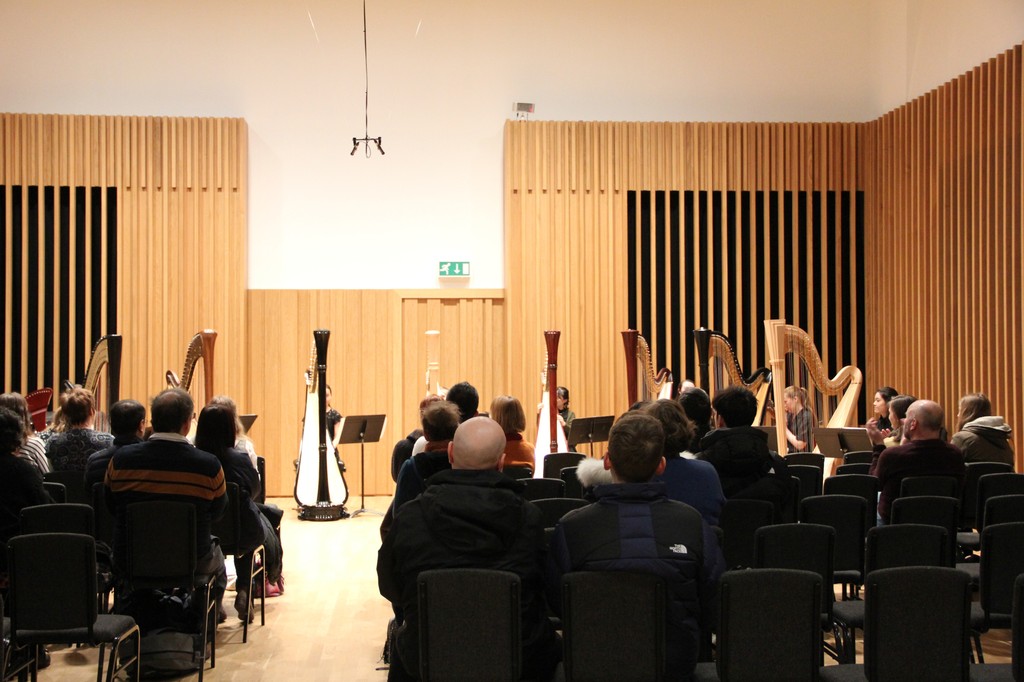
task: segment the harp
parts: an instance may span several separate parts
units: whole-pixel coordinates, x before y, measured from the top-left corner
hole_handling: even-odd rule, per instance
[[[165,375],[168,388],[182,388],[192,394],[196,376],[196,365],[202,360],[202,406],[207,405],[214,396],[214,347],[218,332],[208,329],[195,334],[190,341],[186,350],[184,365],[180,377],[171,370],[167,371]],[[195,394],[199,395],[199,385]]]
[[[649,347],[646,340],[635,330],[621,331],[626,359],[628,405],[631,406],[639,400],[671,399],[674,385],[673,377],[669,369],[663,368],[656,372],[654,371]]]
[[[857,404],[863,381],[861,370],[851,365],[844,366],[831,379],[827,374],[815,344],[808,334],[799,328],[788,324],[783,320],[765,320],[766,342],[769,361],[773,379],[773,393],[776,406],[782,406],[785,388],[791,384],[808,390],[808,406],[813,411],[816,422],[831,428],[836,428],[855,425],[857,415]],[[786,423],[783,414],[776,418],[777,447],[780,454],[787,452]]]
[[[701,327],[692,331],[697,349],[701,387],[711,398],[720,390],[729,386],[742,385],[752,392],[757,399],[757,412],[753,425],[761,425],[769,395],[772,373],[768,368],[759,368],[748,377],[744,374],[733,347],[728,338],[722,333]]]
[[[425,332],[427,348],[426,389],[425,397],[429,397],[432,395],[437,395],[443,398],[446,397],[448,388],[443,386],[439,382],[440,363],[439,359],[440,355],[439,343],[440,337],[440,331],[436,330],[429,330]]]
[[[542,375],[542,387],[541,408],[538,423],[538,432],[535,448],[535,456],[534,477],[543,477],[544,455],[569,451],[567,437],[559,422],[556,408],[557,374],[557,356],[560,331],[544,331],[546,348],[544,368]]]
[[[111,405],[119,400],[122,352],[122,336],[117,334],[102,336],[94,345],[82,386],[93,394],[96,413],[94,429],[98,431],[110,432],[109,411]],[[70,382],[66,382],[66,387],[71,388]]]
[[[333,444],[328,453],[328,445],[331,441],[327,431],[326,412],[326,366],[327,350],[330,331],[321,329],[314,331],[314,346],[311,352],[310,365],[305,375],[307,384],[304,419],[296,468],[296,478],[294,496],[299,508],[299,518],[303,520],[331,521],[349,517],[344,505],[348,498],[348,491]]]

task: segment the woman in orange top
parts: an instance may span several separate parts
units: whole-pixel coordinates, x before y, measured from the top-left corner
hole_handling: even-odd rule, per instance
[[[514,397],[506,395],[500,395],[493,400],[490,407],[490,415],[501,427],[505,433],[507,442],[504,454],[504,466],[524,466],[533,469],[535,454],[534,444],[528,442],[523,439],[522,433],[525,428],[525,413],[519,400]]]

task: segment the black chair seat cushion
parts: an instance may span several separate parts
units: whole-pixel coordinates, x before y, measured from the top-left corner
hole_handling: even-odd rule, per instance
[[[976,532],[968,532],[962,531],[957,533],[956,537],[958,545],[971,549],[980,549],[980,534]]]
[[[1002,664],[974,664],[970,666],[970,678],[971,682],[1014,682],[1015,679],[1012,671],[1013,666],[1009,663]]]
[[[956,569],[965,573],[970,577],[972,586],[976,589],[979,584],[980,576],[980,562],[964,562],[956,564]]]
[[[819,679],[822,682],[866,682],[865,666],[862,664],[842,664],[844,665],[827,666],[820,668]]]
[[[851,628],[863,629],[865,617],[865,602],[858,600],[852,600],[848,601],[838,601],[833,604],[833,616],[835,621]]]
[[[48,644],[61,641],[76,642],[90,642],[89,634],[87,628],[74,628],[65,630],[46,630],[42,631],[20,630],[18,637],[19,644]],[[135,627],[135,620],[129,616],[107,614],[103,614],[98,616],[93,628],[93,643],[112,641]]]
[[[990,613],[987,619],[980,603],[974,601],[971,605],[970,622],[970,626],[973,631],[984,632],[990,628],[999,629],[1007,629],[1011,628],[1012,622],[1011,614]]]

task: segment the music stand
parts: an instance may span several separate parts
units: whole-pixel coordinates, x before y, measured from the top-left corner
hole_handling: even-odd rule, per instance
[[[383,516],[383,513],[365,508],[365,443],[379,442],[382,433],[386,422],[386,415],[379,414],[377,415],[364,415],[343,417],[339,425],[341,430],[338,442],[339,445],[359,443],[361,447],[361,505],[359,509],[351,513],[352,518],[362,513]]]
[[[865,428],[849,427],[833,428],[821,427],[813,430],[815,441],[820,451],[828,457],[842,458],[846,452],[872,450],[874,446],[869,437]]]
[[[598,442],[604,442],[608,440],[609,431],[614,421],[614,416],[595,417],[585,418],[578,417],[573,420],[567,439],[568,444],[571,448],[580,443],[586,443],[590,445],[590,456],[593,457],[593,443]]]

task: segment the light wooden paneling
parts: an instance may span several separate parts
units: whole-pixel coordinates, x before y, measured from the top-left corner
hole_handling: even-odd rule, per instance
[[[866,316],[868,335],[868,391],[884,383],[911,394],[936,400],[947,409],[947,427],[953,430],[959,396],[982,390],[992,399],[994,410],[1005,417],[1018,435],[1024,427],[1024,397],[1022,393],[1022,274],[1024,217],[1022,159],[1024,152],[1024,75],[1022,71],[1022,49],[1020,45],[869,124],[860,156],[868,199],[869,222],[874,226],[868,237],[869,258],[866,276],[871,297]],[[1017,438],[1018,470],[1022,452]]]

